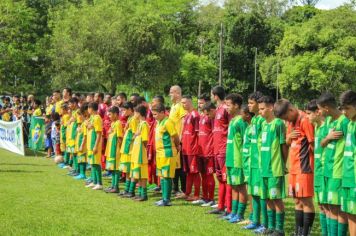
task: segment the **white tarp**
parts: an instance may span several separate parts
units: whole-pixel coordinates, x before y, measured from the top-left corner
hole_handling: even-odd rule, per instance
[[[0,148],[2,148],[7,150],[24,156],[25,154],[23,135],[22,121],[20,120],[12,122],[5,122],[0,120]]]

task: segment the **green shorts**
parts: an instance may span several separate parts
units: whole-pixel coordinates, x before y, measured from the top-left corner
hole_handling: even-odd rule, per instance
[[[341,196],[341,181],[342,183],[341,179],[332,178],[326,177],[324,177],[325,181],[325,187],[323,190],[323,199],[322,199],[326,204],[335,205],[341,205],[341,200],[340,202]]]
[[[262,177],[261,180],[261,196],[260,194],[261,199],[272,199],[270,200],[277,199],[283,199],[286,197],[285,190],[285,178],[286,177],[283,176],[279,177]]]
[[[323,188],[325,187],[321,186],[314,186],[314,198],[315,202],[317,202],[319,204],[326,204],[325,200],[324,202],[323,193]]]
[[[227,184],[230,185],[234,186],[239,185],[245,184],[245,178],[243,174],[243,169],[241,168],[227,167]]]
[[[83,155],[78,155],[77,157],[78,163],[86,163],[87,161],[86,154],[81,154]]]
[[[341,210],[344,212],[352,215],[356,215],[356,188],[352,188],[342,187],[341,194]]]
[[[75,147],[73,146],[67,146],[66,148],[66,152],[70,154],[72,154],[77,153],[75,151]]]
[[[255,168],[251,168],[249,172],[250,172],[250,174],[248,184],[248,194],[254,196],[260,196],[261,186],[261,181],[260,170]]]

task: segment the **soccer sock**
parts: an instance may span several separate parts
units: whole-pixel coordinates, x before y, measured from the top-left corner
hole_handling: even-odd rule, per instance
[[[114,171],[112,172],[112,176],[111,187],[114,188],[115,188],[116,184],[116,171]]]
[[[319,215],[320,220],[320,224],[322,233],[322,236],[327,236],[328,231],[327,233],[326,215],[325,214],[321,212]]]
[[[192,191],[193,181],[193,174],[189,173],[187,173],[186,184],[186,190],[185,194],[188,196],[190,195]]]
[[[270,229],[274,230],[275,228],[275,222],[276,218],[275,215],[275,211],[271,210],[267,210],[268,222],[268,229]]]
[[[207,176],[207,180],[208,192],[208,198],[210,201],[214,201],[215,189],[215,183],[214,176],[211,174]]]
[[[304,217],[303,215],[304,220],[302,221],[304,221],[303,226],[303,235],[309,235],[309,234],[311,231],[313,224],[315,216],[315,213],[304,213]]]
[[[260,222],[260,216],[261,206],[260,201],[261,201],[259,197],[255,196],[252,196],[252,205],[253,211],[252,216],[253,214],[253,219],[252,221],[257,224],[261,223]]]
[[[208,201],[209,198],[208,193],[208,179],[206,174],[202,174],[202,195],[204,196],[202,196],[205,201]]]
[[[284,226],[285,216],[285,212],[277,212],[276,215],[276,230],[284,232]]]
[[[79,163],[78,166],[79,164],[79,168],[80,174],[81,176],[85,176],[85,174],[84,163]]]
[[[75,154],[75,156],[73,156],[73,163],[74,169],[77,171],[75,172],[79,172],[78,158]]]
[[[73,156],[72,156],[69,154],[68,153],[69,159],[69,164],[72,168],[73,164]]]
[[[166,180],[165,178],[161,178],[160,181],[162,194],[162,198],[163,200],[167,200],[166,189]]]
[[[326,214],[326,221],[327,231],[327,235],[329,236],[331,231],[330,224],[330,219]]]
[[[100,165],[97,165],[97,172],[98,184],[101,185],[102,185],[102,170]]]
[[[225,182],[226,188],[225,187],[226,191],[225,195],[226,197],[225,201],[226,207],[227,209],[225,210],[229,213],[231,212],[232,204],[232,188],[229,184],[228,186]]]
[[[239,202],[238,209],[238,216],[243,219],[244,217],[245,212],[247,205],[246,203]]]
[[[336,235],[341,236],[346,236],[347,234],[348,229],[348,225],[346,222],[346,224],[338,222],[338,234]]]
[[[140,185],[138,188],[138,195],[139,197],[143,197],[142,194],[142,188]]]
[[[261,221],[262,225],[266,227],[267,229],[268,225],[268,219],[267,208],[267,204],[265,199],[260,199],[261,211]]]
[[[330,235],[334,236],[338,235],[338,221],[335,219],[331,219],[331,218],[329,219]]]
[[[166,178],[166,183],[167,199],[170,200],[171,200],[172,184],[172,180],[173,179],[169,178],[167,180]]]
[[[141,197],[146,199],[148,197],[147,194],[147,187],[142,187],[142,190]]]
[[[200,196],[200,192],[201,178],[199,173],[192,174],[194,175],[194,196],[198,198]]]
[[[136,182],[135,181],[131,181],[129,191],[129,193],[134,194],[135,194],[136,184]]]
[[[124,191],[128,193],[130,188],[130,180],[126,179],[125,186],[125,190]]]
[[[66,152],[65,151],[63,157],[64,155],[64,161],[65,165],[68,165],[69,163],[69,154]]]
[[[96,185],[97,184],[97,180],[96,171],[94,165],[92,165],[91,168],[91,176],[94,184]]]
[[[221,182],[219,182],[218,197],[218,209],[220,210],[224,210],[225,208],[225,187],[226,187],[225,183]]]
[[[295,210],[295,233],[298,235],[302,233],[303,229],[304,219],[303,220],[304,216],[304,212],[301,210]]]
[[[239,204],[238,200],[232,200],[232,209],[231,213],[235,215],[237,214],[239,206]]]
[[[253,213],[252,212],[250,213],[248,218],[250,222],[253,222]]]

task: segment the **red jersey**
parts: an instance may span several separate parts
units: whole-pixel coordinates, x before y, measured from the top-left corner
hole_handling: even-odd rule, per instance
[[[122,109],[120,107],[119,119],[122,124],[123,129],[125,129],[128,118],[129,117],[124,116]]]
[[[294,123],[289,122],[287,129],[287,135],[291,133],[293,130],[297,130],[301,133],[299,137],[292,140],[289,151],[290,167],[290,173],[293,174],[309,173],[313,173],[314,167],[314,150],[313,146],[314,138],[314,128],[307,117],[300,111],[296,122]]]
[[[201,115],[200,117],[199,124],[198,145],[199,143],[199,155],[203,156],[204,157],[210,157],[214,156],[213,136],[212,129],[213,131],[213,120],[209,118],[209,117],[205,115]]]
[[[108,108],[108,106],[104,103],[100,103],[98,106],[98,113],[103,120],[104,118],[105,114],[106,115]]]
[[[103,117],[103,136],[104,138],[108,138],[108,131],[110,130],[111,126],[111,122],[109,116],[109,111],[111,107],[105,107],[107,108],[103,110],[107,110],[106,111]]]
[[[198,137],[199,129],[199,119],[200,117],[198,112],[194,110],[193,111],[187,114],[184,118],[183,130],[182,135],[182,151],[184,155],[198,155],[199,153]]]
[[[217,107],[214,121],[213,126],[213,139],[214,151],[214,155],[225,155],[226,153],[226,147],[227,139],[228,127],[230,118],[228,113],[224,104],[222,104],[218,107]]]

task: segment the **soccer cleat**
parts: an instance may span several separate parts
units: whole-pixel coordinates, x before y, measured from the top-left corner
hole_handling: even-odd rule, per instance
[[[186,193],[178,192],[175,194],[175,199],[187,199],[187,196],[184,194]]]
[[[128,192],[124,190],[125,191],[121,191],[118,195],[118,196],[122,197],[127,194],[128,194]]]
[[[216,208],[214,209],[218,208],[218,204],[215,204],[210,207],[212,208]]]
[[[230,219],[236,216],[236,214],[229,213],[225,213],[224,216],[221,217],[221,219],[229,221]]]
[[[199,197],[191,196],[188,197],[187,196],[185,200],[191,202],[199,200]]]
[[[149,184],[147,187],[148,190],[152,190],[156,188],[157,187],[156,184],[152,183],[154,184]]]
[[[267,228],[262,225],[259,227],[255,230],[254,229],[254,233],[261,235],[269,235],[273,233],[273,230]]]
[[[146,197],[139,197],[136,199],[134,200],[137,201],[142,202],[143,201],[147,201],[148,199],[147,195]]]
[[[247,230],[254,230],[258,228],[259,226],[259,224],[253,223],[253,222],[244,227],[243,228]]]
[[[161,202],[159,202],[161,203],[156,205],[160,207],[168,206],[172,206],[172,205],[169,200],[164,200]]]
[[[155,201],[155,205],[158,205],[162,203],[163,201],[163,199],[160,200],[156,202]]]
[[[93,182],[85,186],[87,188],[92,188],[96,186]]]
[[[215,205],[215,201],[211,201],[207,202],[201,205],[203,207],[210,207],[214,205]]]
[[[216,209],[209,211],[208,214],[213,214],[220,215],[224,213],[224,211],[219,209]]]
[[[98,184],[96,185],[91,189],[96,190],[103,190],[103,186]]]
[[[128,193],[122,196],[124,198],[131,198],[135,197],[135,194],[133,193]]]
[[[152,190],[156,193],[160,193],[161,191],[161,187],[158,186],[156,187]]]
[[[193,203],[191,204],[196,205],[201,205],[207,203],[207,202],[202,199],[199,199],[191,202]]]
[[[77,180],[81,180],[87,178],[83,175],[79,175],[72,177]]]
[[[274,232],[269,235],[271,236],[285,236],[285,233],[283,231],[275,230]]]
[[[237,215],[233,215],[230,219],[229,222],[232,223],[237,223],[242,221],[244,219],[242,218],[241,217]]]
[[[65,164],[63,163],[62,163],[58,164],[59,169],[60,168],[63,168]]]

